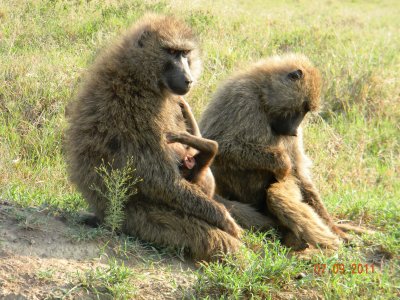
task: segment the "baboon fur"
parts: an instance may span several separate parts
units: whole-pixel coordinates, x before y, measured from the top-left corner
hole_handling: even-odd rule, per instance
[[[69,111],[69,127],[66,132],[66,148],[68,168],[71,180],[86,199],[100,221],[104,220],[107,201],[90,187],[95,186],[105,190],[103,182],[95,170],[103,161],[115,168],[124,167],[129,157],[134,162],[136,173],[143,180],[137,185],[138,193],[130,198],[125,208],[125,220],[123,231],[147,241],[166,246],[186,247],[194,258],[208,260],[222,252],[235,252],[241,245],[239,238],[242,231],[224,206],[207,196],[200,187],[185,180],[180,174],[174,154],[167,145],[166,132],[185,132],[187,128],[179,103],[179,97],[167,89],[161,79],[166,59],[165,48],[188,51],[189,65],[193,78],[197,78],[201,69],[196,39],[191,30],[182,22],[173,17],[148,15],[131,28],[117,41],[100,55],[87,73],[76,99],[71,105]]]
[[[235,75],[220,87],[202,115],[200,128],[204,137],[218,142],[219,150],[212,167],[216,182],[216,192],[223,197],[253,205],[268,215],[276,217],[281,227],[291,230],[297,238],[315,246],[336,248],[341,242],[338,236],[347,237],[333,222],[319,195],[311,179],[309,168],[310,162],[304,152],[300,122],[307,112],[318,110],[319,104],[321,79],[318,71],[304,55],[289,55],[273,57],[255,64],[248,70]],[[292,135],[276,133],[280,131],[290,131]]]

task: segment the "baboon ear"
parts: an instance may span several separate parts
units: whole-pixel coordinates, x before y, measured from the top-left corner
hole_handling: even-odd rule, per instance
[[[300,79],[303,78],[303,74],[302,70],[298,69],[298,70],[292,72],[287,75],[289,79],[295,81]]]
[[[145,30],[146,31],[143,31],[138,40],[138,42],[137,42],[139,47],[143,47],[145,42],[149,37],[150,36],[150,32]]]

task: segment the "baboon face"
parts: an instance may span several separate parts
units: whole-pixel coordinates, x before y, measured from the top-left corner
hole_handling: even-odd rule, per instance
[[[189,91],[200,73],[200,63],[197,41],[190,28],[175,18],[169,17],[156,17],[147,21],[140,30],[139,36],[135,43],[133,54],[134,65],[139,68],[142,73],[153,81],[162,92],[168,92],[178,95],[184,95]]]
[[[187,93],[190,89],[193,81],[193,77],[189,65],[189,58],[190,50],[181,50],[169,48],[163,50],[167,53],[166,57],[166,61],[162,75],[162,81],[166,88],[175,94],[179,95],[183,95]]]
[[[277,60],[268,61],[265,63],[268,80],[267,87],[265,91],[266,97],[265,107],[269,117],[271,130],[276,135],[297,136],[297,130],[305,116],[308,112],[317,110],[319,105],[320,85],[320,76],[318,70],[312,66],[310,62],[304,57],[288,56]]]
[[[302,106],[293,111],[283,115],[277,116],[271,121],[271,127],[275,134],[280,135],[297,136],[297,130],[304,117],[309,110],[308,99],[305,99]],[[303,77],[303,70],[299,69],[292,72],[289,72],[286,76],[286,80],[291,81],[294,83],[301,80]]]

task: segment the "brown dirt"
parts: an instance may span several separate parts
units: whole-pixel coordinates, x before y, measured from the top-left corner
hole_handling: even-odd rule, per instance
[[[172,299],[181,298],[189,291],[195,279],[192,270],[194,265],[179,260],[169,255],[160,254],[149,247],[138,242],[130,241],[127,247],[123,238],[111,238],[107,240],[101,235],[95,238],[85,238],[85,233],[91,233],[90,228],[68,224],[64,221],[47,212],[31,208],[19,208],[4,202],[0,202],[0,299],[97,299],[96,294],[82,287],[79,280],[79,275],[97,268],[107,269],[109,257],[115,257],[131,269],[134,275],[133,284],[136,290],[135,299]],[[101,295],[100,299],[110,299],[109,295]]]

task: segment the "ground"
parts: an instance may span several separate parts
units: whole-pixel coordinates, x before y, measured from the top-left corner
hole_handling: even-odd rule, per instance
[[[195,279],[193,273],[194,265],[191,261],[184,262],[176,258],[163,256],[135,241],[123,249],[119,241],[109,239],[109,243],[114,243],[113,247],[106,245],[106,240],[99,238],[88,239],[81,237],[83,233],[89,233],[91,228],[70,224],[62,217],[58,217],[46,210],[42,211],[35,209],[24,209],[13,206],[3,201],[0,206],[0,299],[43,299],[47,298],[86,299],[96,298],[98,294],[92,290],[97,287],[101,298],[111,298],[111,294],[101,281],[95,283],[93,288],[85,287],[85,282],[90,281],[90,270],[100,269],[105,270],[110,269],[109,256],[116,256],[115,251],[119,251],[118,263],[129,267],[134,275],[130,278],[132,287],[131,295],[138,299],[173,299],[182,298],[185,292],[189,291]]]

